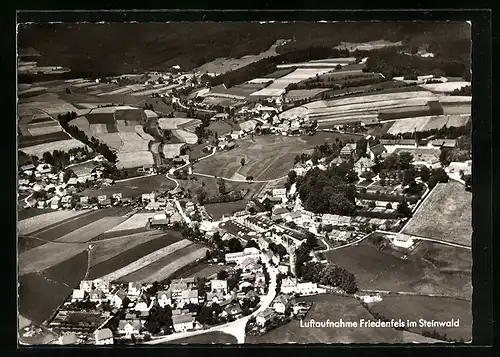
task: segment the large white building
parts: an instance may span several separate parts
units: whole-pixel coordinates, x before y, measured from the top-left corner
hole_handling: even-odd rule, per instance
[[[410,248],[413,244],[414,243],[412,237],[404,234],[397,234],[392,237],[392,243],[396,246],[402,248]]]
[[[282,280],[281,287],[281,292],[285,294],[298,294],[305,295],[320,294],[325,292],[325,289],[318,287],[316,283],[307,282],[301,283],[297,282],[297,279],[290,277],[288,277]]]
[[[242,252],[232,253],[228,253],[225,255],[225,259],[227,263],[235,263],[238,265],[242,263],[246,258],[252,258],[256,260],[258,260],[260,256],[260,251],[256,248],[253,247],[249,248],[245,248]]]

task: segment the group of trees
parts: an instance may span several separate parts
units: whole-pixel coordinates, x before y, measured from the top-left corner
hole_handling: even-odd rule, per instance
[[[163,330],[167,333],[171,333],[173,329],[172,313],[172,309],[169,305],[165,305],[163,308],[159,306],[154,306],[149,310],[149,314],[143,327],[151,334],[156,334]]]
[[[292,90],[303,89],[326,88],[331,88],[339,90],[347,88],[352,88],[359,87],[376,84],[389,80],[378,75],[368,76],[365,74],[361,76],[346,76],[340,80],[336,80],[331,77],[325,78],[321,78],[318,76],[314,78],[308,79],[298,83],[292,83],[288,85],[285,89],[287,92]]]
[[[363,71],[381,73],[388,79],[399,76],[411,76],[408,78],[419,76],[433,74],[436,76],[459,77],[463,77],[467,80],[470,76],[470,61],[458,58],[437,56],[430,58],[425,58],[417,56],[411,56],[401,53],[398,48],[385,48],[371,51]]]
[[[310,170],[302,177],[297,177],[297,184],[299,196],[305,208],[306,209],[315,213],[327,213],[345,215],[353,215],[355,211],[355,199],[356,191],[354,186],[349,183],[350,178],[349,169],[344,165],[340,165],[336,167],[331,167],[324,171],[317,168]]]
[[[71,119],[77,118],[77,114],[74,112],[69,112],[64,115],[58,115],[58,119],[61,125],[69,135],[85,144],[94,150],[102,155],[110,162],[116,162],[117,158],[117,154],[112,151],[109,148],[105,143],[101,143],[97,138],[93,137],[92,136],[90,140],[85,133],[77,127],[69,124]]]
[[[304,280],[328,286],[339,287],[347,293],[354,293],[358,290],[354,274],[351,273],[344,269],[332,264],[324,264],[317,262],[306,262],[301,270],[301,276]]]
[[[467,85],[455,90],[449,95],[456,96],[472,96],[472,89],[470,85]]]

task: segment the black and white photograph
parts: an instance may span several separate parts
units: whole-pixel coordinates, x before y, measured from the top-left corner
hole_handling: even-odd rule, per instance
[[[83,347],[108,345],[369,344],[460,344],[472,342],[472,65],[471,21],[389,21],[101,22],[17,22],[17,245],[18,347],[38,345],[79,345]]]

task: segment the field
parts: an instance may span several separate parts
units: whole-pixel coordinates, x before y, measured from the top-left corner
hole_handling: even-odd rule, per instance
[[[132,273],[124,276],[122,274],[119,280],[124,282],[135,281],[147,282],[151,283],[155,281],[163,281],[183,267],[192,263],[198,259],[205,257],[206,249],[197,244],[192,244],[188,241],[188,245],[174,250],[162,252],[155,261],[139,269],[140,270],[134,269]]]
[[[125,277],[130,274],[136,274],[142,269],[151,265],[165,257],[192,244],[189,240],[183,239],[155,251],[149,254],[144,256],[137,260],[113,272],[102,277],[105,280],[114,281],[120,278]],[[158,269],[163,265],[157,265],[156,268]],[[133,279],[128,281],[134,281]]]
[[[79,211],[61,210],[51,211],[43,210],[40,214],[18,221],[18,233],[22,235],[29,234],[41,229],[45,228],[58,222],[64,220],[84,214],[87,211]],[[38,212],[34,208],[33,212]],[[28,212],[31,212],[29,209]]]
[[[459,82],[448,82],[442,83],[424,84],[420,86],[432,92],[444,93],[448,93],[452,92],[456,89],[459,89],[465,86],[470,86],[471,84],[470,82],[466,82],[463,81]]]
[[[221,74],[232,71],[267,57],[276,56],[277,54],[275,49],[276,49],[277,44],[273,44],[269,49],[258,54],[247,55],[237,59],[231,58],[217,58],[209,62],[205,63],[201,66],[197,68],[197,71],[204,72]]]
[[[195,144],[199,141],[197,135],[186,130],[172,130],[172,134],[176,137],[182,142],[189,144]]]
[[[180,127],[187,126],[196,125],[201,123],[201,120],[196,119],[184,118],[161,118],[159,119],[158,120],[158,124],[161,129],[171,130],[176,129]]]
[[[49,226],[47,226],[31,233],[32,235],[47,241],[53,241],[68,234],[70,234],[75,230],[86,226],[106,217],[118,217],[128,212],[130,208],[108,208],[108,209],[80,211],[75,211],[84,213],[82,214],[66,218]]]
[[[247,201],[243,199],[238,201],[208,204],[204,206],[207,212],[212,218],[216,220],[221,219],[223,215],[228,216],[235,212],[244,210],[246,207]]]
[[[442,298],[419,296],[388,296],[381,301],[375,304],[370,308],[372,312],[375,312],[390,319],[398,319],[416,321],[418,327],[413,327],[409,329],[412,332],[420,333],[427,332],[432,333],[434,330],[441,335],[446,334],[447,337],[457,340],[469,341],[472,336],[472,305],[470,301],[447,298]],[[418,326],[418,321],[421,319],[439,321],[447,321],[453,319],[460,319],[460,327],[422,327]]]
[[[419,131],[425,131],[435,129],[440,129],[445,126],[450,127],[460,127],[465,125],[470,119],[470,115],[464,114],[458,114],[454,115],[423,116],[415,118],[403,119],[394,121],[392,125],[387,132],[396,136],[399,133],[413,132],[414,130]]]
[[[98,189],[93,188],[82,191],[81,195],[85,195],[91,197],[96,197],[100,195],[111,195],[114,193],[122,193],[122,197],[137,197],[144,193],[149,193],[155,190],[167,191],[175,187],[175,183],[168,179],[163,175],[156,175],[154,176],[148,176],[130,179],[123,181],[119,181],[114,184],[115,185],[102,187]]]
[[[299,100],[307,98],[311,98],[316,96],[319,94],[328,90],[328,88],[315,88],[313,89],[305,89],[293,90],[289,91],[286,95],[286,97],[291,99],[292,100]]]
[[[137,213],[132,216],[122,223],[115,226],[109,230],[104,233],[107,233],[112,232],[121,231],[145,227],[148,221],[148,219],[153,217],[155,213]]]
[[[82,243],[87,242],[98,236],[108,230],[123,222],[126,219],[123,217],[104,217],[80,228],[76,229],[69,233],[55,240],[55,241],[59,242],[68,243]]]
[[[193,336],[174,340],[166,343],[167,344],[237,344],[237,340],[234,336],[220,332],[216,331],[214,332],[210,332],[203,334]]]
[[[253,175],[254,180],[264,180],[275,179],[287,175],[292,168],[295,155],[300,154],[311,148],[302,138],[294,137],[268,136],[262,136],[251,139],[245,139],[238,142],[238,147],[229,151],[219,153],[196,164],[195,172],[214,175],[229,178],[238,173],[244,176]],[[243,157],[245,160],[245,164],[242,168],[240,161]]]
[[[110,239],[93,241],[95,244],[91,251],[90,264],[91,268],[109,260],[140,245],[159,238],[165,234],[155,231],[146,231],[136,234],[129,234],[126,232],[118,232],[122,234],[114,239]]]
[[[407,259],[402,259],[401,254],[389,248],[381,250],[366,240],[357,245],[329,252],[326,254],[329,261],[342,267],[354,274],[359,288],[363,290],[406,292],[420,294],[433,294],[470,300],[472,295],[471,260],[472,258],[470,252],[460,248],[427,244],[429,242],[420,242],[415,250],[407,254]],[[460,255],[460,261],[455,257]]]
[[[276,344],[295,343],[299,344],[322,343],[339,343],[343,344],[358,343],[404,343],[402,332],[391,328],[367,328],[363,327],[351,328],[346,327],[342,328],[322,327],[301,327],[299,321],[293,320],[285,325],[271,331],[262,336],[247,336],[245,342],[255,344]],[[318,295],[316,296],[300,298],[296,301],[313,301],[314,303],[311,309],[304,320],[305,324],[311,319],[318,321],[326,321],[327,319],[336,322],[341,320],[345,322],[359,322],[360,319],[369,320],[374,320],[368,311],[355,298],[330,295]]]
[[[22,148],[22,151],[28,155],[32,156],[33,155],[41,156],[45,152],[51,152],[51,153],[55,150],[63,151],[67,151],[73,148],[83,147],[86,145],[81,142],[75,139],[65,139],[67,140],[62,140],[42,143],[27,147],[27,146]],[[44,141],[48,140],[45,137]]]
[[[163,153],[166,159],[167,158],[174,158],[179,155],[180,155],[180,149],[186,144],[184,143],[179,143],[175,144],[164,144],[163,147]]]
[[[290,84],[300,82],[306,79],[315,77],[317,74],[320,75],[328,72],[332,70],[331,68],[299,68],[294,71],[284,76],[277,79],[270,85],[262,89],[252,93],[251,96],[279,96],[285,92],[285,88]]]
[[[207,129],[217,133],[219,136],[230,133],[233,129],[233,127],[232,123],[225,121],[217,121],[215,122],[211,122],[208,128]]]
[[[18,291],[19,299],[19,313],[38,324],[43,323],[73,290],[85,276],[87,265],[87,252],[81,252],[63,262],[43,271],[18,276],[19,287]]]
[[[433,190],[418,210],[414,216],[405,228],[404,233],[430,238],[471,246],[472,232],[472,196],[459,182],[450,182],[445,184],[438,184]]]
[[[152,153],[148,151],[138,151],[136,152],[125,152],[123,153],[119,152],[117,156],[118,160],[117,167],[120,168],[126,168],[124,169],[141,167],[144,165],[152,165],[155,163],[154,158]]]
[[[118,270],[135,262],[141,258],[181,240],[180,234],[174,232],[170,232],[166,234],[157,232],[148,232],[148,233],[130,237],[126,236],[118,239],[111,239],[104,241],[96,241],[96,247],[92,250],[91,261],[91,266],[89,270],[89,277],[95,279],[113,273]],[[126,245],[130,248],[125,249]]]
[[[228,268],[224,265],[201,263],[195,265],[195,266],[183,269],[174,274],[175,278],[201,277],[205,277],[207,278],[218,273],[219,271]]]

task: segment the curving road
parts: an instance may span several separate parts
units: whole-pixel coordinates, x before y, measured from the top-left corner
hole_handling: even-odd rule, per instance
[[[234,182],[251,183],[265,183],[282,180],[288,177],[287,175],[284,176],[279,178],[267,180],[250,180],[232,179],[219,176],[205,174],[194,172],[193,171],[193,175],[194,175],[211,178],[220,178],[226,181]]]

